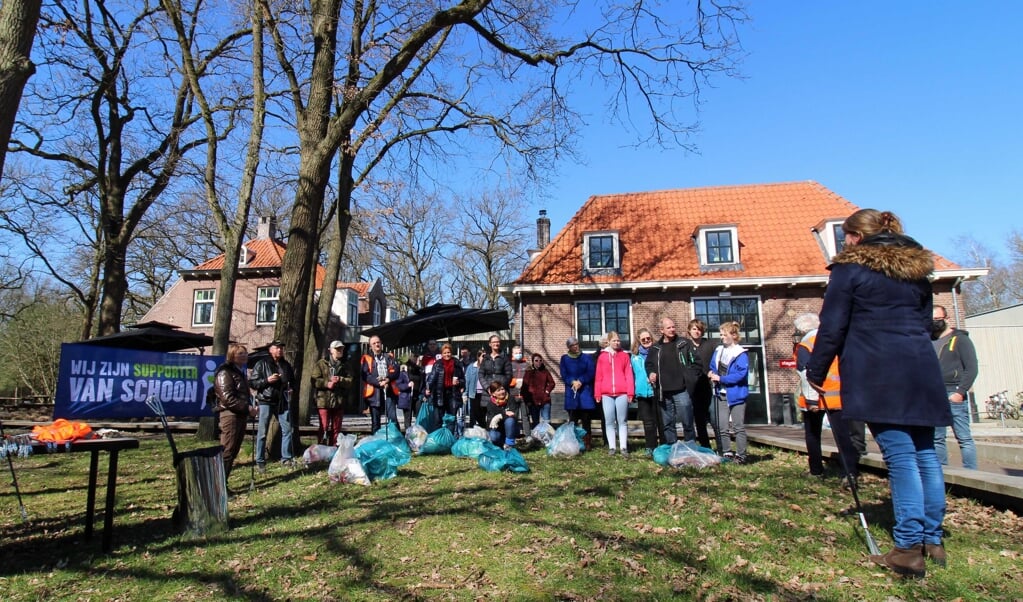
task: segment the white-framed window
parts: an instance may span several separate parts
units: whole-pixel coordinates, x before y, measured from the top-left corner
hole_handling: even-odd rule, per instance
[[[275,324],[277,319],[277,311],[280,292],[280,287],[259,287],[257,293],[257,313],[256,320],[257,324]]]
[[[349,290],[347,291],[347,326],[358,326],[359,322],[359,314],[358,295],[355,291]]]
[[[599,351],[599,341],[603,335],[612,330],[618,333],[621,340],[622,348],[627,349],[631,348],[631,311],[630,302],[626,300],[612,300],[608,301],[580,302],[575,304],[576,314],[576,336],[579,340],[581,349],[587,351]]]
[[[612,272],[621,269],[619,237],[617,232],[593,232],[584,235],[583,246],[583,259],[584,271],[591,273]]]
[[[194,291],[192,321],[192,326],[208,326],[213,324],[214,320],[215,289],[198,289]]]
[[[844,249],[845,243],[844,238],[845,234],[842,228],[843,220],[835,219],[821,221],[812,229],[828,259],[829,260],[839,253]]]
[[[737,231],[737,226],[710,226],[699,229],[696,237],[696,241],[699,252],[701,265],[711,267],[734,265],[739,263],[739,249]]]
[[[378,299],[373,301],[372,308],[372,326],[378,326],[382,324],[383,312],[382,302]]]

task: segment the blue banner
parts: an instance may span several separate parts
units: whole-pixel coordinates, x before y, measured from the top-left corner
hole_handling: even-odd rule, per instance
[[[207,390],[212,387],[215,370],[224,360],[223,356],[199,355],[132,350],[83,344],[62,344],[59,371],[55,401],[54,418],[78,419],[143,418],[155,416],[145,402],[153,395],[160,400],[167,416],[180,417],[211,416],[212,412],[205,402]]]

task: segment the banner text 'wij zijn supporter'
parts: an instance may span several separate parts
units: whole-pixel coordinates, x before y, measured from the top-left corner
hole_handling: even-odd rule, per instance
[[[54,418],[94,419],[99,418],[133,418],[152,417],[153,413],[144,402],[154,396],[160,400],[167,416],[184,417],[208,416],[213,414],[205,404],[206,392],[212,385],[215,369],[223,360],[222,356],[197,355],[121,349],[82,344],[63,344],[61,351],[60,365],[55,402]]]

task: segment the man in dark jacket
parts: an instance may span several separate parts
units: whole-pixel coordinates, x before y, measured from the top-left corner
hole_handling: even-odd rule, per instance
[[[961,451],[963,467],[967,469],[977,469],[977,454],[970,427],[971,415],[968,393],[978,374],[978,362],[975,349],[966,331],[953,328],[948,321],[948,314],[945,308],[939,305],[934,305],[932,317],[932,335],[935,350],[938,355],[952,414],[952,429]],[[942,465],[948,465],[948,457],[946,445],[946,427],[935,427],[935,450]]]
[[[667,445],[674,444],[678,440],[677,423],[682,421],[684,441],[695,441],[694,416],[692,401],[686,387],[686,366],[683,362],[681,348],[685,340],[677,335],[675,323],[672,319],[666,317],[661,320],[661,339],[651,347],[646,360],[646,368],[651,384],[661,392],[659,401],[663,417],[664,439]]]
[[[277,416],[281,432],[281,464],[288,467],[293,467],[292,430],[290,401],[293,387],[296,383],[294,371],[290,363],[283,357],[284,343],[275,339],[270,344],[267,357],[260,360],[252,369],[249,380],[250,387],[256,391],[256,400],[259,405],[259,417],[256,444],[256,464],[260,472],[265,472],[265,447],[268,427],[271,415]]]
[[[687,392],[692,402],[696,435],[699,445],[710,449],[710,440],[707,428],[708,422],[717,423],[716,412],[711,412],[711,403],[713,389],[707,373],[710,368],[709,364],[717,344],[715,341],[703,337],[707,327],[701,320],[695,319],[688,323],[687,330],[680,347],[680,360],[685,366],[685,382]],[[715,423],[714,428],[716,435],[717,427]]]

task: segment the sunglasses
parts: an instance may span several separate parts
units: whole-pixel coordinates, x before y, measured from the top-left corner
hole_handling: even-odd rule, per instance
[[[642,342],[647,342],[652,341],[652,337],[641,337],[640,340]]]

